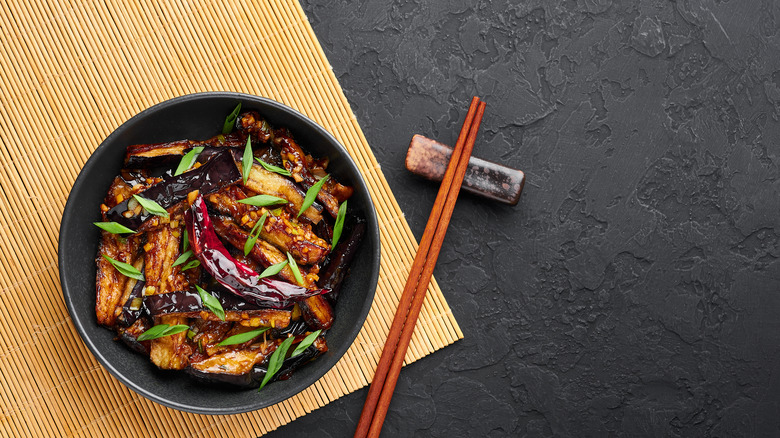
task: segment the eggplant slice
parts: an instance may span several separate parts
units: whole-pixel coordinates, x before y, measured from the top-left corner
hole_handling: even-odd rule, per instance
[[[264,194],[283,198],[290,202],[296,212],[301,208],[305,197],[305,192],[292,181],[283,176],[265,169],[260,165],[256,163],[252,165],[247,182],[243,184],[251,190],[259,194]],[[322,220],[321,210],[318,211],[313,204],[300,215],[315,224]]]
[[[118,261],[133,265],[138,257],[141,239],[138,235],[126,239],[106,231],[102,231],[98,255],[96,262],[97,266],[96,283],[96,314],[98,323],[107,327],[114,327],[118,314],[117,309],[121,309],[124,302],[122,298],[130,294],[126,290],[129,281],[136,281],[123,275],[107,260],[102,256],[106,256]]]
[[[362,237],[366,225],[349,220],[341,244],[331,249],[332,235],[338,208],[354,191],[329,176],[311,205],[298,215],[309,188],[327,175],[328,157],[315,158],[305,152],[286,128],[274,128],[257,112],[249,111],[238,116],[234,132],[201,140],[182,140],[128,146],[120,174],[113,180],[100,209],[103,222],[115,222],[135,231],[120,236],[101,230],[97,262],[95,311],[98,323],[116,331],[118,338],[134,351],[144,355],[161,370],[183,370],[200,381],[244,387],[258,387],[266,377],[270,358],[285,338],[293,344],[271,381],[288,379],[294,370],[328,351],[324,333],[334,324],[333,303]],[[186,331],[139,342],[139,336],[159,325],[186,326]],[[243,157],[247,139],[251,139],[254,157],[283,170],[270,171],[253,159],[247,175],[243,175]],[[286,204],[259,207],[239,202],[254,195],[270,195],[285,199]],[[201,148],[191,168],[173,177],[181,159],[195,148]],[[322,332],[308,348],[291,358],[296,345],[317,329]],[[154,202],[168,213],[161,216],[145,209],[134,194]],[[125,277],[127,267],[112,264],[106,257],[132,266],[144,276],[140,279]],[[255,331],[240,344],[220,345],[225,339]],[[287,263],[269,276],[259,275],[268,267]],[[252,234],[253,229],[264,215],[264,224]],[[294,265],[301,273],[298,281]],[[244,249],[251,238],[255,243]],[[214,300],[202,294],[204,289]]]
[[[151,340],[150,359],[155,365],[162,369],[171,369],[180,370],[185,368],[189,362],[189,358],[192,353],[192,349],[187,338],[187,332],[179,333]],[[169,326],[180,325],[189,325],[188,318],[178,315],[166,315],[159,318],[159,324],[168,324]]]

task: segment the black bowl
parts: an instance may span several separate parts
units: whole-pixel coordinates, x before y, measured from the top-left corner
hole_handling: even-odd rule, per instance
[[[102,365],[123,384],[148,399],[175,409],[202,414],[235,414],[259,409],[285,400],[311,385],[335,365],[355,339],[364,322],[372,302],[377,283],[380,254],[379,232],[373,203],[356,165],[341,144],[323,128],[297,111],[271,100],[244,94],[224,92],[210,92],[183,96],[156,105],[135,116],[115,130],[95,151],[84,166],[74,184],[63,213],[59,238],[59,269],[64,298],[75,326],[87,346]],[[355,187],[355,192],[349,203],[351,210],[361,211],[367,220],[367,232],[335,307],[335,321],[327,336],[329,348],[327,353],[296,371],[290,379],[269,384],[262,391],[230,388],[200,383],[180,371],[163,371],[156,368],[146,357],[136,354],[114,338],[114,332],[97,325],[95,311],[95,260],[100,232],[92,223],[100,220],[99,207],[113,178],[119,172],[127,146],[136,143],[162,142],[185,138],[204,139],[221,132],[225,116],[231,112],[238,102],[242,102],[242,110],[257,110],[276,126],[289,128],[302,147],[315,156],[328,156],[330,160],[329,171],[339,180]]]

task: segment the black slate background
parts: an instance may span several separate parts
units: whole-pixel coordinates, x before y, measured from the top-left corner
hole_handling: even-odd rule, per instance
[[[467,338],[403,369],[382,436],[780,436],[780,226],[777,213],[780,206],[780,3],[771,1],[711,0],[622,2],[607,0],[492,2],[306,0],[303,5],[360,123],[418,240],[438,188],[404,171],[403,161],[408,142],[416,132],[453,144],[472,94],[489,104],[475,154],[526,171],[526,189],[517,207],[498,206],[469,195],[461,195],[435,273]],[[351,437],[366,394],[362,389],[300,419],[267,436]]]

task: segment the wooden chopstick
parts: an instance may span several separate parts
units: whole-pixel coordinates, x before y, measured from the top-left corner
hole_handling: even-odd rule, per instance
[[[414,329],[417,320],[434,270],[465,174],[486,104],[484,102],[480,102],[463,152],[458,163],[457,169],[444,206],[422,274],[418,282],[412,304],[407,316],[398,345],[395,350],[390,369],[385,380],[376,410],[369,431],[368,437],[378,437],[387,412]]]
[[[392,324],[354,436],[360,438],[379,435],[403,362],[443,241],[465,173],[486,104],[474,96],[443,179],[400,300],[398,308]]]
[[[415,257],[386,341],[355,432],[355,438],[366,438],[380,396],[385,379],[389,370],[396,347],[401,336],[401,332],[414,296],[421,273],[426,260],[445,201],[454,177],[455,171],[464,147],[466,139],[478,105],[479,99],[474,96],[446,171]]]

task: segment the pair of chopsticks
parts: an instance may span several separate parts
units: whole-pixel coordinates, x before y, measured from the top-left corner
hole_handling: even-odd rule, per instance
[[[355,433],[355,438],[378,437],[380,433],[399,375],[408,346],[445,236],[470,158],[486,104],[473,96],[467,115],[451,157],[426,226],[386,342]]]

